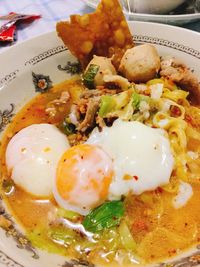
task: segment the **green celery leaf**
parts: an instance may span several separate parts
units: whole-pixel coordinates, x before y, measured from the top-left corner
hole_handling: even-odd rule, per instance
[[[107,229],[115,226],[119,224],[124,213],[124,209],[123,202],[121,201],[110,201],[112,202],[107,202],[96,208],[88,214],[85,218],[83,222],[83,225],[87,231],[94,232],[94,233],[102,231],[103,229]]]

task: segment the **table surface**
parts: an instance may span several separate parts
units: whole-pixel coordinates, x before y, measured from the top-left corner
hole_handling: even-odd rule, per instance
[[[50,31],[55,30],[55,26],[57,21],[62,20],[66,20],[70,14],[81,14],[91,12],[94,10],[87,6],[84,0],[0,0],[0,15],[5,15],[12,11],[14,12],[26,14],[41,14],[42,18],[28,25],[22,24],[18,26],[17,35],[17,43],[33,37]],[[185,25],[183,27],[200,32],[200,21]],[[7,45],[0,44],[0,50],[1,52],[9,46]]]

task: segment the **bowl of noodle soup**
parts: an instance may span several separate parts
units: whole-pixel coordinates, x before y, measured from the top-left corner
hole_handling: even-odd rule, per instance
[[[77,60],[63,44],[54,31],[15,46],[0,55],[1,62],[5,62],[4,68],[0,70],[0,132],[1,136],[0,151],[1,199],[0,227],[0,266],[28,267],[87,266],[198,266],[200,255],[199,249],[200,231],[200,112],[198,98],[198,93],[191,91],[191,84],[181,87],[181,83],[168,78],[169,74],[164,67],[155,77],[129,85],[126,90],[111,87],[105,92],[98,95],[96,91],[89,90],[86,97],[81,78],[82,74]],[[139,172],[130,175],[124,172],[122,181],[111,191],[109,201],[102,202],[89,211],[84,208],[78,209],[71,208],[67,209],[63,191],[65,183],[59,188],[53,189],[53,196],[46,187],[46,168],[43,175],[43,168],[36,170],[35,163],[30,162],[35,156],[31,155],[26,161],[25,177],[33,176],[36,182],[30,183],[23,180],[24,166],[18,165],[15,171],[13,165],[18,161],[17,150],[20,145],[20,153],[26,155],[26,150],[35,154],[40,145],[38,140],[50,139],[51,143],[46,143],[43,151],[37,152],[40,158],[54,150],[64,154],[57,170],[64,177],[63,167],[72,155],[81,149],[82,153],[95,144],[107,146],[114,141],[114,145],[104,155],[95,149],[95,156],[100,155],[108,163],[110,154],[121,140],[120,152],[124,157],[123,147],[127,148],[131,143],[125,133],[129,131],[129,126],[121,125],[125,122],[132,124],[136,133],[142,124],[147,135],[138,134],[140,145],[135,151],[142,151],[144,178],[150,167],[147,161],[156,163],[151,158],[151,150],[147,150],[141,144],[158,136],[162,139],[158,145],[162,144],[166,158],[168,158],[166,171],[171,168],[169,181],[162,182],[157,186],[149,184],[143,191],[143,183],[133,194],[125,189],[117,199],[118,189],[132,178],[136,184],[140,179]],[[130,22],[129,26],[136,46],[149,44],[154,47],[161,58],[161,63],[186,71],[185,75],[195,75],[200,80],[200,67],[199,34],[194,32],[170,26],[141,22]],[[96,102],[93,93],[102,100],[95,113],[103,119],[103,127],[96,117],[95,125],[85,131],[75,129],[76,123],[73,116],[69,116],[73,105],[80,106],[81,122],[84,121],[86,101]],[[118,108],[111,107],[105,108],[111,98],[118,104]],[[48,124],[49,130],[45,128],[31,129],[31,125],[45,125]],[[99,219],[106,212],[109,223]],[[13,143],[20,139],[27,140],[23,145]],[[57,152],[45,159],[53,161]],[[159,158],[157,162],[157,171],[163,159]],[[81,199],[80,203],[85,203],[79,194],[77,198]],[[107,136],[104,141],[104,126]],[[63,135],[67,137],[68,143],[63,139]],[[67,172],[68,177],[75,173]],[[155,131],[153,135],[147,128]],[[171,58],[177,58],[175,64]],[[73,170],[74,160],[70,164]],[[113,173],[106,170],[108,176]],[[109,133],[111,138],[107,144]],[[98,188],[93,182],[93,188]],[[113,127],[114,134],[110,132]],[[84,99],[80,101],[82,94]],[[71,149],[75,147],[77,151]]]

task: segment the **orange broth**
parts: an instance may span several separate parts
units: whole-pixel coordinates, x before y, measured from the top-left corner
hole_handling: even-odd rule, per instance
[[[193,190],[193,195],[186,205],[179,209],[175,209],[172,205],[172,200],[176,194],[167,192],[161,188],[153,192],[146,192],[139,196],[129,195],[125,201],[126,212],[125,217],[127,221],[129,228],[136,243],[136,247],[132,254],[138,259],[140,263],[147,262],[157,262],[175,255],[179,252],[188,249],[200,242],[200,181],[197,179],[191,182]],[[111,253],[113,248],[106,244],[112,244],[112,237],[108,237],[109,234],[104,233],[104,237],[99,239],[99,245],[90,243],[85,237],[75,234],[74,241],[69,246],[60,244],[49,238],[46,229],[49,225],[49,217],[55,216],[58,207],[57,206],[54,199],[39,199],[25,192],[15,185],[14,192],[8,194],[4,194],[4,198],[9,208],[11,213],[20,225],[24,228],[34,245],[47,250],[72,257],[82,258],[95,263],[100,262],[104,264],[110,264],[114,261],[114,266],[117,266],[115,252]],[[10,175],[7,171],[5,163],[5,153],[7,145],[12,136],[25,127],[35,123],[50,123],[59,126],[63,120],[70,108],[70,104],[79,97],[80,93],[83,89],[79,79],[72,79],[55,86],[47,93],[38,95],[32,100],[20,111],[19,111],[6,131],[0,146],[0,156],[1,180],[8,179]],[[69,90],[71,97],[71,103],[61,107],[57,116],[53,118],[49,118],[45,112],[46,105],[52,100],[59,97],[62,91]],[[79,241],[83,248],[81,251],[76,248]],[[93,248],[90,253],[86,253],[88,247]],[[123,253],[123,248],[118,244],[119,248]],[[129,262],[127,259],[127,267]]]

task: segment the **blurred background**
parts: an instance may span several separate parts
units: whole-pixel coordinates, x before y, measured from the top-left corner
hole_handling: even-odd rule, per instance
[[[41,34],[54,30],[56,22],[60,20],[66,20],[72,14],[76,13],[80,14],[92,12],[99,2],[98,0],[0,0],[0,16],[6,15],[11,12],[26,14],[38,14],[43,17],[29,24],[21,23],[17,27],[17,29],[14,44]],[[178,25],[179,27],[183,27],[200,32],[200,0],[127,0],[121,0],[127,19],[131,20],[152,21],[162,23]],[[0,51],[1,51],[13,44],[11,43],[0,42]],[[1,25],[4,21],[0,19]]]

